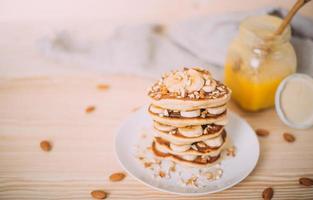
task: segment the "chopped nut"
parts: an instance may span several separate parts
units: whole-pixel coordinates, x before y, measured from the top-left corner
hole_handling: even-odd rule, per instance
[[[176,165],[173,165],[169,168],[170,172],[176,172]]]
[[[190,178],[186,181],[186,185],[196,186],[197,188],[197,183],[196,182],[198,178],[194,176]]]
[[[151,167],[153,163],[151,162],[145,162],[144,165],[145,168],[150,168]]]
[[[160,170],[159,175],[161,178],[162,178],[166,176],[165,172],[161,171]]]
[[[213,179],[213,175],[212,172],[208,172],[207,174],[206,172],[206,178],[209,180]]]
[[[195,95],[193,94],[189,94],[188,97],[191,97],[189,98],[194,99],[195,97]]]
[[[203,99],[204,97],[205,99],[205,91],[204,90],[200,90],[199,95],[199,97]]]
[[[219,175],[222,175],[223,171],[222,169],[217,169],[216,173]]]
[[[231,147],[225,150],[227,151],[226,155],[229,156],[235,157],[235,147]]]
[[[220,86],[216,88],[221,92],[224,92],[226,90],[222,87]]]
[[[154,97],[157,99],[161,99],[162,95],[161,97],[161,94],[156,94]]]
[[[162,161],[160,160],[155,160],[155,164],[160,165],[162,164]]]
[[[166,85],[165,87],[164,85],[160,87],[160,91],[162,95],[165,95],[169,93],[168,88],[167,90]]]

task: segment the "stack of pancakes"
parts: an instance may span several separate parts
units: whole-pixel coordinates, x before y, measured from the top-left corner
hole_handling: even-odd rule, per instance
[[[203,69],[198,67],[193,67],[175,71],[166,74],[150,88],[148,94],[152,101],[149,107],[148,111],[154,121],[154,128],[156,135],[152,144],[152,151],[158,157],[169,159],[177,163],[180,163],[195,167],[206,167],[212,165],[221,160],[221,154],[224,149],[227,142],[227,134],[223,127],[227,122],[226,114],[227,110],[226,104],[230,98],[231,91],[222,83],[213,79],[209,71]]]

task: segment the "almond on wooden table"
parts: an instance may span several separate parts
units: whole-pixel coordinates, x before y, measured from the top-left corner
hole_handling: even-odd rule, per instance
[[[91,192],[91,196],[96,199],[105,199],[107,197],[107,193],[101,190],[95,190]]]
[[[295,137],[291,134],[286,132],[284,134],[283,132],[283,137],[285,140],[286,141],[290,143],[294,142],[295,141]]]
[[[313,179],[308,178],[304,177],[303,177],[299,179],[299,184],[306,186],[312,186],[313,184]]]
[[[47,152],[51,150],[52,148],[52,146],[50,142],[46,140],[44,140],[40,142],[40,146],[42,150]]]
[[[95,106],[88,106],[85,110],[86,113],[90,113],[94,111],[95,110]]]
[[[255,130],[256,134],[261,137],[265,137],[269,135],[271,133],[267,130],[262,128],[259,128]]]
[[[264,190],[262,194],[263,199],[266,200],[271,200],[273,196],[273,192],[274,193],[272,188],[270,187],[269,187],[265,189]]]
[[[109,89],[111,87],[107,84],[98,84],[97,87],[98,89],[104,91]]]
[[[111,180],[109,181],[115,182],[122,181],[126,176],[124,173],[120,172],[116,173],[114,173],[110,175],[109,179]]]

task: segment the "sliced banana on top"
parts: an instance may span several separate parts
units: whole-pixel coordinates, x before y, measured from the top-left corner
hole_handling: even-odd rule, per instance
[[[172,126],[159,123],[155,121],[154,122],[154,127],[159,130],[162,131],[168,132],[172,131],[176,129],[176,127]]]
[[[199,117],[201,114],[200,110],[193,110],[191,111],[181,111],[180,114],[182,117],[191,118],[195,117]]]
[[[169,91],[170,92],[179,92],[183,90],[184,90],[185,86],[185,82],[187,81],[186,77],[187,78],[183,72],[179,71],[172,74],[171,74],[164,79],[164,83],[167,88]]]
[[[191,147],[191,145],[190,144],[184,145],[176,145],[172,143],[170,143],[170,148],[175,152],[184,152],[190,149]]]
[[[197,126],[190,126],[178,128],[179,133],[184,136],[187,137],[194,137],[201,136],[203,133],[203,129],[201,125]]]
[[[197,71],[193,69],[189,69],[187,72],[188,78],[186,85],[186,87],[185,87],[188,92],[191,92],[198,91],[203,87],[205,82],[202,75]]]
[[[217,84],[215,80],[207,80],[206,83],[206,85],[202,88],[205,92],[210,93],[208,92],[213,92],[216,88]]]

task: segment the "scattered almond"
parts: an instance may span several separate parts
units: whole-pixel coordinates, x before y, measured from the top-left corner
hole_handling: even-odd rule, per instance
[[[91,196],[96,199],[105,199],[107,197],[107,193],[101,190],[95,190],[91,192]]]
[[[304,177],[303,177],[299,179],[299,184],[306,186],[312,186],[313,184],[313,179],[308,178]]]
[[[270,134],[268,130],[260,128],[259,128],[255,130],[256,134],[261,137],[265,137],[269,135]]]
[[[97,87],[99,90],[105,90],[109,89],[110,86],[107,84],[98,84]]]
[[[291,134],[286,132],[287,133],[283,133],[283,137],[285,140],[286,141],[290,143],[291,143],[295,141],[295,137]]]
[[[51,150],[52,148],[52,146],[49,141],[43,140],[45,141],[41,141],[40,144],[40,146],[42,150],[47,152]]]
[[[273,196],[273,189],[270,187],[267,188],[263,191],[262,196],[264,200],[271,200]]]
[[[116,182],[123,180],[126,176],[124,173],[120,172],[116,173],[115,173],[111,175],[110,175],[109,179],[111,180],[109,181]]]
[[[94,111],[95,110],[95,106],[88,106],[85,110],[86,113],[90,113]]]

